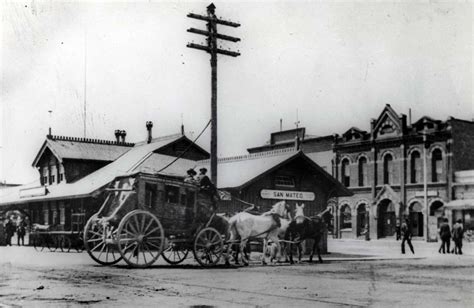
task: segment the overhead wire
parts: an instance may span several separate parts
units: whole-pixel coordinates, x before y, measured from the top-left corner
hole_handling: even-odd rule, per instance
[[[183,157],[196,142],[204,132],[209,126],[211,124],[211,120],[209,120],[209,121],[202,131],[199,134],[185,150],[178,156],[172,161],[164,167],[155,173],[159,173],[163,171],[172,165],[178,160]]]

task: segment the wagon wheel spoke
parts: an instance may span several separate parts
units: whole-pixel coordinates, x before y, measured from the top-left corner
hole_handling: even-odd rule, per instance
[[[143,229],[143,233],[145,233],[153,223],[154,222],[153,219],[150,219],[150,221],[147,226]]]
[[[146,243],[144,243],[143,247],[144,245],[144,247],[153,258],[156,256],[152,253],[152,251],[148,248],[148,244]]]
[[[160,229],[159,225],[158,227],[156,227],[150,231],[144,234],[144,236],[147,236],[155,232],[155,231],[160,230]]]

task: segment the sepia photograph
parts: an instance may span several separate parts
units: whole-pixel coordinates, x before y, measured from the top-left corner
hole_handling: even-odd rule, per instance
[[[473,42],[473,0],[327,0],[189,1],[135,0],[3,0],[0,9],[0,307],[472,307],[474,303],[474,141]]]

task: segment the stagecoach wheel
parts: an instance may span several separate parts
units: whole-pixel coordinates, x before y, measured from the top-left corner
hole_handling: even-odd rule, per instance
[[[45,247],[45,244],[43,242],[43,238],[40,234],[36,234],[33,239],[33,245],[35,250],[38,251],[43,251]]]
[[[60,242],[59,237],[48,234],[47,237],[47,245],[48,249],[52,252],[55,252],[58,248],[60,246]]]
[[[88,221],[85,227],[84,232],[83,240],[85,249],[91,258],[96,262],[102,265],[111,265],[115,264],[121,260],[120,254],[117,248],[117,245],[112,242],[112,238],[110,234],[110,229],[104,229],[102,222],[101,224],[97,218],[97,215],[93,215]]]
[[[204,267],[208,267],[216,265],[219,261],[222,255],[223,251],[223,241],[220,233],[216,229],[208,227],[201,230],[197,235],[194,242],[194,247],[193,251],[195,259],[200,265]]]
[[[164,250],[161,254],[163,258],[167,263],[175,265],[180,263],[184,261],[186,258],[189,252],[189,250],[185,248],[181,249],[176,243],[171,243],[168,248]]]
[[[61,242],[61,251],[64,252],[70,252],[71,248],[72,245],[71,240],[68,236],[63,237],[63,238]]]
[[[165,243],[164,231],[158,219],[152,214],[146,211],[140,210],[136,210],[127,214],[121,221],[118,228],[117,237],[120,254],[130,267],[147,267],[154,263],[163,251],[164,241]]]

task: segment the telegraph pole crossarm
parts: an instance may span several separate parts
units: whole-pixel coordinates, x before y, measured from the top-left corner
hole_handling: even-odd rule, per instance
[[[188,43],[186,47],[204,51],[205,51],[211,55],[210,64],[211,62],[211,136],[210,159],[211,179],[217,187],[217,103],[217,54],[235,57],[240,56],[240,53],[234,51],[222,49],[217,47],[217,39],[233,42],[239,42],[240,38],[217,33],[217,25],[229,26],[235,28],[240,26],[240,24],[233,22],[217,18],[215,14],[215,6],[212,2],[207,8],[207,16],[189,13],[187,17],[199,20],[206,21],[207,31],[194,28],[187,29],[187,32],[205,36],[207,42],[207,46],[193,43]]]

